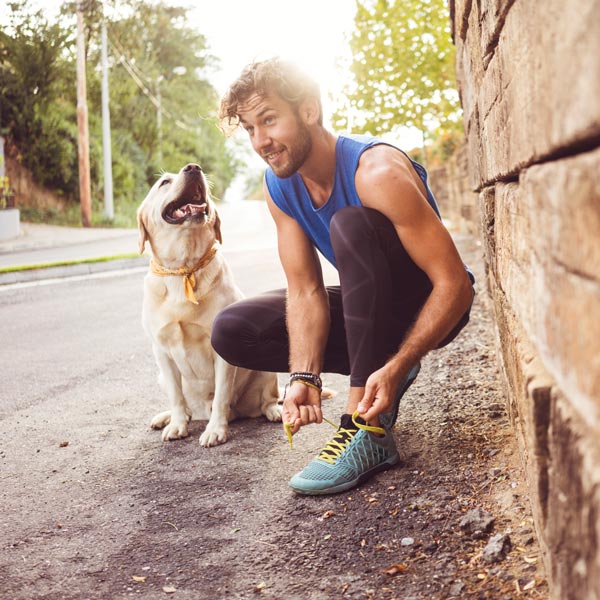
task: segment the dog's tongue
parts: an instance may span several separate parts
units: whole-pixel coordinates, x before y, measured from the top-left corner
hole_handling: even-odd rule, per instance
[[[205,213],[206,209],[206,203],[200,205],[194,204],[186,204],[180,207],[174,211],[172,216],[176,219],[182,218],[186,216],[192,216],[201,213]]]

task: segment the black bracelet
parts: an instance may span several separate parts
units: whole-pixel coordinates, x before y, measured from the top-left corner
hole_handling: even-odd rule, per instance
[[[290,384],[295,381],[299,381],[308,385],[314,387],[319,390],[322,390],[322,381],[319,375],[314,373],[308,372],[294,372],[290,374]]]

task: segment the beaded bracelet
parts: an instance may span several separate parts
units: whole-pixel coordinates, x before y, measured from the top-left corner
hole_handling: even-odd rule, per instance
[[[320,391],[322,390],[322,381],[319,375],[314,373],[308,372],[292,372],[290,375],[290,384],[294,382],[294,381],[298,381],[310,387],[312,387]]]

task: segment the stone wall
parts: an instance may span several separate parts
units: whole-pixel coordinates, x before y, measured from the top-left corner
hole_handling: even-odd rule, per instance
[[[470,186],[477,195],[489,287],[495,306],[498,345],[511,416],[523,452],[539,537],[545,546],[545,559],[553,597],[562,600],[600,600],[600,0],[450,0],[453,35],[457,50],[457,76],[464,114]]]
[[[475,234],[479,232],[478,221],[477,202],[478,194],[474,193],[469,186],[468,165],[468,148],[465,144],[457,150],[449,160],[442,166],[428,170],[428,182],[445,221],[449,221],[451,228]]]

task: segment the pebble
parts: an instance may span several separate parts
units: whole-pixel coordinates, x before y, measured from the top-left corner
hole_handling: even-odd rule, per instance
[[[487,545],[482,552],[482,559],[488,563],[493,563],[502,561],[510,550],[511,546],[510,538],[508,534],[496,534],[490,538]]]
[[[492,529],[495,519],[490,513],[481,508],[477,508],[468,511],[459,522],[459,526],[466,534],[470,535],[474,538],[481,538]]]
[[[450,596],[459,597],[464,589],[464,585],[461,581],[457,581],[450,587],[449,592]]]
[[[401,545],[404,546],[409,546],[414,544],[414,538],[408,537],[406,537],[401,539]]]

